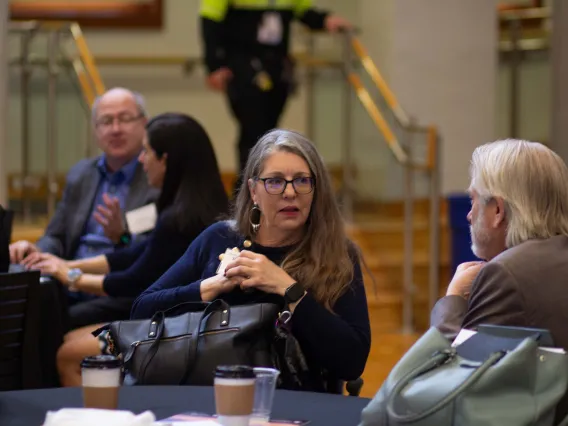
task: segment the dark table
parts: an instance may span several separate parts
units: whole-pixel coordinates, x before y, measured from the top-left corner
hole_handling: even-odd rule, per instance
[[[275,396],[272,417],[276,419],[299,420],[310,420],[309,426],[355,426],[359,424],[361,411],[369,403],[368,399],[349,396],[277,390]],[[123,387],[120,392],[119,409],[128,410],[138,414],[146,410],[152,411],[158,420],[184,412],[215,413],[213,387],[173,386],[135,386],[133,387]],[[0,426],[38,426],[42,424],[47,411],[53,411],[63,408],[82,407],[81,388],[50,389],[4,392],[0,392]]]

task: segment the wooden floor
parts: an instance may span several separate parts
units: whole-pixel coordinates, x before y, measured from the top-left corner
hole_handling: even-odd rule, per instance
[[[372,398],[388,375],[392,368],[417,339],[420,334],[405,334],[385,331],[381,331],[376,325],[382,321],[382,318],[372,317],[370,323],[374,326],[372,330],[372,341],[371,352],[363,375],[364,385],[360,396]]]

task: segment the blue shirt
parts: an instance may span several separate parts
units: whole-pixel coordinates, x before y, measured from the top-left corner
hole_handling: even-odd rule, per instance
[[[104,205],[103,198],[103,194],[107,194],[113,197],[117,197],[119,201],[121,209],[124,211],[126,201],[129,191],[131,182],[134,176],[138,163],[138,158],[136,157],[116,172],[111,172],[106,165],[106,156],[103,154],[97,163],[97,167],[100,173],[100,178],[96,195],[93,203],[91,212],[86,224],[75,255],[75,259],[82,259],[108,253],[113,251],[115,247],[113,242],[105,235],[103,227],[97,222],[93,216],[98,205]]]

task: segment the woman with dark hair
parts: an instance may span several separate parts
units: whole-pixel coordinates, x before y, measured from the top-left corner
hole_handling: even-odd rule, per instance
[[[150,185],[162,189],[157,205],[158,217],[156,225],[149,238],[131,246],[108,254],[75,261],[65,261],[50,254],[36,253],[29,255],[37,257],[31,262],[31,267],[54,277],[70,289],[101,296],[108,296],[112,298],[135,298],[155,281],[181,257],[191,242],[207,227],[228,210],[228,198],[223,186],[213,147],[206,132],[199,123],[187,115],[175,113],[165,113],[154,117],[147,125],[147,135],[139,160],[143,165]],[[72,306],[70,310],[72,328],[130,318],[130,309],[125,309],[124,303],[117,304],[116,309],[109,307],[108,301],[101,306],[101,297]],[[71,333],[82,335],[89,330],[82,329]]]

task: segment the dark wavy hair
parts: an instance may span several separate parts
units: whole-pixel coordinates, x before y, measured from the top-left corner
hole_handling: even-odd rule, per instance
[[[179,113],[163,113],[152,118],[146,125],[149,144],[159,158],[166,154],[166,171],[160,197],[157,204],[158,212],[162,212],[167,208],[172,214],[172,219],[178,231],[184,233],[190,233],[197,227],[206,227],[227,213],[228,207],[228,197],[223,185],[213,146],[205,129],[192,117]]]

